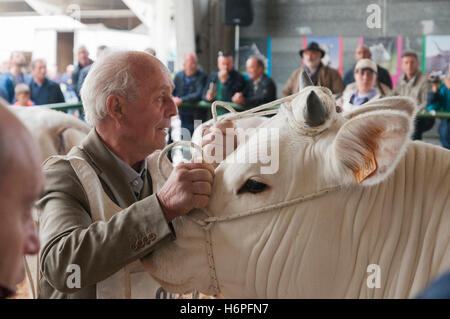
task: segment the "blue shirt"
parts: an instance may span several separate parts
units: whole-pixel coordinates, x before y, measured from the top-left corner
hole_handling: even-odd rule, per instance
[[[358,90],[355,90],[355,91],[351,97],[350,99],[350,103],[353,105],[361,105],[367,102],[374,97],[377,93],[377,89],[375,88],[374,87],[371,91],[363,95],[358,95]]]
[[[58,103],[64,103],[65,101],[64,96],[60,88],[59,84],[47,78],[46,77],[42,85],[37,84],[32,78],[29,84],[31,96],[30,97],[33,102],[37,105],[49,104]]]
[[[445,84],[442,84],[438,91],[436,93],[432,92],[429,93],[428,101],[428,105],[427,109],[428,111],[432,110],[439,111],[450,112],[450,89],[447,88]]]

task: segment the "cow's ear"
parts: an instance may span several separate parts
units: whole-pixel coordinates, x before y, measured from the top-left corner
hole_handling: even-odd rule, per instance
[[[346,184],[357,183],[363,185],[374,185],[386,179],[393,171],[404,154],[413,128],[413,117],[403,111],[391,110],[381,110],[364,113],[356,116],[344,124],[340,129],[333,143],[332,150],[334,162],[335,170],[341,180]]]

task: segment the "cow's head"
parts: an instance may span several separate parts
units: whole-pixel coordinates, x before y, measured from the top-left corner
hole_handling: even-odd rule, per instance
[[[387,98],[374,101],[349,114],[339,113],[331,93],[327,88],[306,85],[304,83],[296,99],[282,105],[279,113],[263,124],[246,142],[242,144],[217,167],[210,204],[205,212],[195,211],[189,214],[198,219],[205,218],[205,213],[211,216],[230,216],[309,195],[334,186],[351,187],[370,187],[388,178],[404,153],[413,127],[414,103],[409,98]],[[273,218],[283,210],[275,209],[268,213],[217,223],[211,227],[212,240],[218,280],[223,290],[232,291],[233,285],[250,288],[259,284],[270,285],[270,280],[258,278],[254,270],[267,264],[279,262],[276,254],[283,250],[276,245],[282,245],[282,239],[276,244],[278,235],[287,231],[288,224],[281,226],[279,221],[275,222]],[[177,234],[177,240],[154,252],[144,263],[152,275],[167,289],[176,292],[183,292],[195,288],[206,294],[213,294],[204,231],[188,217],[182,217],[174,223]],[[249,154],[258,154],[257,158],[267,158],[268,153],[278,154],[275,172],[265,173],[268,163],[237,163],[235,158],[249,158]],[[284,210],[296,210],[296,218],[302,218],[303,210],[312,208],[302,203]],[[260,252],[273,246],[273,254],[267,254],[272,261],[263,261]],[[251,292],[245,291],[238,296],[254,296]],[[278,129],[278,134],[274,131],[264,131],[264,129]],[[376,170],[370,167],[376,161]],[[258,273],[270,273],[269,269]]]

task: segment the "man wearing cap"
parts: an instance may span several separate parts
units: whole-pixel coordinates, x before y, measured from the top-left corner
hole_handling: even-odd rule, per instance
[[[334,95],[344,91],[344,84],[337,70],[331,68],[321,63],[321,60],[325,54],[325,51],[315,42],[310,42],[306,48],[299,51],[299,53],[303,60],[304,65],[297,69],[292,73],[285,86],[282,93],[283,97],[299,92],[299,78],[302,71],[305,70],[315,85],[327,87],[331,90]]]
[[[344,91],[343,96],[343,107],[344,111],[350,111],[359,106],[366,103],[370,100],[383,97],[387,91],[389,93],[389,88],[380,82],[379,85],[383,86],[383,90],[379,90],[376,84],[377,82],[377,66],[375,62],[369,59],[360,59],[356,65],[354,71],[355,82],[348,85]]]
[[[402,65],[403,75],[397,83],[391,95],[396,96],[407,96],[413,98],[417,105],[417,111],[426,107],[427,103],[428,92],[430,91],[430,85],[426,74],[422,72],[418,69],[418,58],[416,53],[412,51],[405,51],[402,55]],[[412,138],[413,140],[422,139],[422,134],[432,128],[435,122],[434,118],[416,118],[415,130]]]
[[[381,86],[378,83],[382,83],[388,86],[389,90],[392,89],[392,83],[389,71],[377,64],[377,84],[379,90]],[[367,46],[363,45],[359,45],[355,51],[354,58],[357,63],[360,59],[371,59],[372,54],[370,50]],[[347,71],[347,72],[344,76],[344,85],[346,86],[355,81],[354,75],[354,71],[355,67],[351,68],[353,69]]]

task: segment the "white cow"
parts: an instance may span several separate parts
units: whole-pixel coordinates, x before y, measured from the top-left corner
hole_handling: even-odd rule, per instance
[[[51,155],[66,154],[74,146],[79,144],[89,131],[89,127],[82,121],[70,115],[43,107],[26,107],[8,106],[9,110],[15,114],[24,124],[31,133],[39,147],[41,152],[42,160],[44,160]]]
[[[399,298],[414,297],[438,275],[450,269],[450,152],[439,147],[409,140],[413,128],[414,104],[411,99],[399,97],[381,99],[371,102],[354,113],[338,114],[330,91],[324,87],[304,87],[292,102],[283,104],[279,113],[259,127],[279,128],[279,136],[255,133],[247,143],[242,144],[217,167],[211,200],[206,210],[197,210],[184,217],[173,220],[178,239],[141,260],[151,275],[159,281],[166,290],[181,293],[194,288],[207,295],[218,294],[233,298]],[[235,163],[232,156],[262,152],[264,142],[273,152],[275,144],[279,149],[279,171],[275,174],[261,174],[264,163]],[[161,185],[163,179],[155,175],[156,182]],[[271,139],[277,143],[267,143]]]

